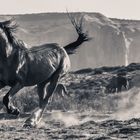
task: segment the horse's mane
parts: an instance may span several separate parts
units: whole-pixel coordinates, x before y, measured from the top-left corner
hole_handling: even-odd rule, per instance
[[[6,35],[8,40],[11,45],[17,46],[21,48],[25,48],[25,45],[23,41],[22,40],[18,40],[15,36],[14,34],[16,31],[18,27],[17,22],[16,24],[15,19],[12,18],[12,19],[2,22],[0,22],[0,27],[4,32]]]

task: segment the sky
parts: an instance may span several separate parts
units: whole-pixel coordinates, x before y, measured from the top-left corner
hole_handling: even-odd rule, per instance
[[[136,19],[140,20],[140,0],[0,0],[0,14],[20,14],[31,13],[58,12],[66,12],[66,9],[71,12],[99,12],[103,14],[108,17],[126,19]]]

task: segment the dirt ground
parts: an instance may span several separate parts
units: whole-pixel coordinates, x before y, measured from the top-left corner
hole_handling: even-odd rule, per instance
[[[58,139],[63,140],[95,140],[129,140],[127,139],[135,140],[139,140],[140,138],[140,119],[135,119],[135,118],[124,121],[122,121],[111,119],[111,114],[100,114],[96,112],[90,111],[81,112],[73,111],[65,112],[57,111],[53,111],[51,112],[45,113],[43,118],[41,122],[37,127],[38,128],[23,128],[22,126],[25,120],[29,115],[30,114],[24,114],[16,118],[14,116],[8,115],[5,113],[0,113],[0,139],[3,140],[56,140]]]

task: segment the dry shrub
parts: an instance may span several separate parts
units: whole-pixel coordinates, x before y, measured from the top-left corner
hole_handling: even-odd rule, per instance
[[[13,104],[19,108],[21,112],[29,112],[35,109],[38,105],[39,101],[37,93],[36,88],[32,87],[30,89],[30,87],[28,88],[24,88],[20,91],[19,92],[15,98],[13,100]]]
[[[54,100],[52,103],[48,104],[47,109],[50,110],[76,110],[80,111],[89,110],[96,110],[102,112],[110,112],[115,111],[117,107],[117,103],[118,99],[116,99],[116,96],[106,94],[100,90],[97,92],[96,90],[92,89],[93,90],[89,89],[86,88],[85,90],[77,88],[78,89],[74,89],[68,88],[68,92],[71,97],[66,97],[65,95],[64,99],[60,98],[58,98],[54,93]],[[27,87],[29,88],[24,88],[16,94],[16,95],[13,99],[13,104],[20,109],[21,112],[30,112],[36,108],[37,106],[38,108],[39,101],[36,88],[34,87]],[[0,108],[4,107],[3,106],[2,102],[2,98],[4,95],[8,90],[9,89],[3,89],[1,92],[0,104]]]

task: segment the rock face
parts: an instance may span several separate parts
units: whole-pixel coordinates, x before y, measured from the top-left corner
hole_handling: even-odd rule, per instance
[[[109,66],[126,65],[132,62],[139,62],[140,60],[139,50],[140,50],[139,43],[140,45],[140,21],[128,20],[123,20],[108,18],[103,15],[99,13],[84,13],[84,21],[83,28],[88,31],[90,37],[92,37],[92,40],[83,44],[82,45],[75,55],[70,56],[72,63],[72,70],[76,70],[88,67],[92,67]],[[48,43],[52,42],[56,42],[63,46],[75,40],[76,40],[77,36],[76,32],[70,21],[65,13],[43,13],[41,14],[15,15],[15,18],[20,26],[17,32],[17,37],[23,40],[31,46],[42,44],[48,42]],[[0,16],[1,20],[5,19],[9,19],[9,16]],[[76,17],[80,17],[81,13],[74,13]]]

